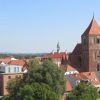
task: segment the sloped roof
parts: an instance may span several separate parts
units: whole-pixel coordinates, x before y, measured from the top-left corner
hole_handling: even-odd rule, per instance
[[[77,69],[76,69],[72,66],[68,64],[66,65],[61,65],[61,67],[65,72],[76,71],[78,72]]]
[[[75,68],[70,65],[67,65],[67,72],[70,71],[77,71]]]
[[[72,74],[70,77],[74,78],[76,80],[88,80],[86,79],[91,80],[91,82],[94,86],[99,85],[100,85],[100,81],[98,79],[95,72],[81,72],[83,73]]]
[[[80,43],[78,43],[75,47],[72,53],[72,54],[76,55],[80,55],[81,53],[82,48],[82,44]]]
[[[24,67],[26,65],[26,61],[22,60],[13,60],[9,62],[9,64],[14,65],[18,65]]]
[[[5,63],[7,64],[8,63],[11,61],[11,57],[6,57],[4,58],[0,58],[0,63],[4,62]]]
[[[82,36],[87,35],[100,35],[100,27],[94,18],[94,16],[86,30],[85,31]]]
[[[67,56],[66,52],[61,52],[59,53],[55,52],[53,53],[49,53],[42,58],[46,58],[57,59],[63,59],[61,58],[65,56],[66,57]]]

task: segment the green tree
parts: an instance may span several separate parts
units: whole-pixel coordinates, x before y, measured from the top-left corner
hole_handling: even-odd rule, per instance
[[[43,82],[49,85],[51,86],[49,87],[53,87],[52,88],[57,94],[62,95],[64,93],[65,89],[65,81],[66,81],[64,76],[64,72],[59,68],[58,67],[55,63],[52,62],[54,61],[48,60],[44,62],[42,66],[43,66],[41,70],[41,74],[43,77]]]
[[[99,97],[99,93],[97,92],[97,88],[96,88],[90,84],[88,84],[80,83],[79,85],[74,88],[76,89],[73,89],[73,91],[67,95],[67,100],[95,100]]]
[[[36,64],[36,61],[29,62],[28,71],[27,75],[28,74],[27,76],[26,74],[26,78],[24,75],[24,81],[29,84],[34,83],[32,82],[44,83],[49,85],[53,90],[54,91],[58,94],[61,95],[64,93],[65,89],[65,81],[66,81],[64,76],[64,72],[59,68],[58,67],[55,63],[54,64],[52,60],[46,60],[42,65]],[[34,65],[35,62],[35,67]]]
[[[9,96],[9,100],[59,100],[57,99],[61,97],[60,96],[64,93],[65,89],[65,80],[64,73],[60,68],[59,69],[57,65],[52,62],[54,61],[48,60],[43,63],[44,64],[39,64],[37,60],[33,60],[28,63],[28,73],[23,75],[23,79],[21,79],[17,78],[10,81],[8,85]]]

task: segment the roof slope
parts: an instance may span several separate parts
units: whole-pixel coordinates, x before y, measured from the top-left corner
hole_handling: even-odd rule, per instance
[[[72,54],[76,55],[80,55],[81,54],[82,44],[80,43],[78,43],[75,47],[72,53]]]
[[[85,31],[82,36],[85,35],[100,35],[100,27],[94,18],[94,16],[86,30]]]
[[[24,67],[26,65],[26,61],[22,60],[13,60],[9,62],[9,64],[14,65],[18,65]]]
[[[63,59],[61,58],[65,56],[66,58],[67,54],[66,52],[61,52],[59,53],[55,52],[53,53],[49,53],[42,58],[46,58],[57,59]]]

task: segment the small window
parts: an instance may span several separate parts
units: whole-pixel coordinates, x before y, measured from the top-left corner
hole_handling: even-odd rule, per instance
[[[100,71],[100,64],[97,64],[97,71]]]
[[[10,67],[8,67],[8,72],[10,72]]]
[[[96,43],[100,44],[98,43],[100,43],[100,38],[98,36],[96,39]]]
[[[16,72],[16,67],[14,67],[14,72]]]
[[[19,72],[19,67],[17,67],[17,72]]]
[[[8,79],[11,79],[11,76],[8,76]]]
[[[21,75],[19,75],[19,78],[21,78]]]

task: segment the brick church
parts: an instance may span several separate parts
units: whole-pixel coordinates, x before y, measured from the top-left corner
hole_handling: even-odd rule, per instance
[[[96,21],[94,17],[94,15],[89,25],[83,34],[82,33],[81,39],[81,43],[77,44],[73,51],[69,56],[69,60],[71,65],[75,67],[80,71],[84,71],[85,72],[90,71],[90,72],[94,71],[98,71],[99,73],[100,69],[100,27]]]

